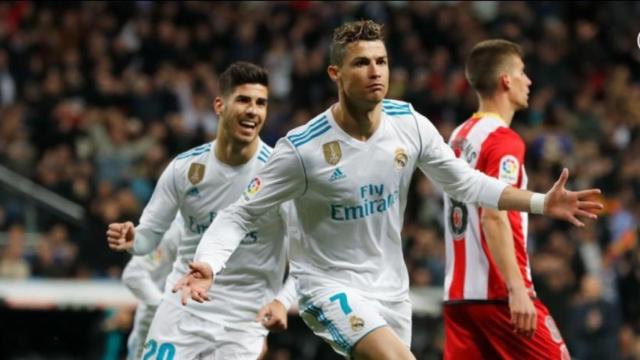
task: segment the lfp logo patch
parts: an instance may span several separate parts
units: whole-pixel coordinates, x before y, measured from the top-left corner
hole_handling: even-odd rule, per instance
[[[500,161],[499,175],[498,179],[509,184],[514,185],[517,183],[518,179],[519,162],[516,157],[511,155],[508,155],[503,157]]]
[[[262,182],[260,178],[258,177],[254,177],[256,178],[252,179],[250,183],[249,183],[245,192],[246,196],[250,198],[251,197],[255,196],[260,190],[262,186]]]

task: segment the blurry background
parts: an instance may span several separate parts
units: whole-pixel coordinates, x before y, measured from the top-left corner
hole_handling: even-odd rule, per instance
[[[389,98],[408,100],[437,126],[445,138],[476,109],[476,98],[464,79],[463,66],[466,54],[477,41],[498,36],[522,44],[526,54],[526,70],[533,83],[529,109],[516,114],[513,126],[528,143],[527,168],[532,191],[547,191],[563,167],[571,169],[570,188],[600,187],[607,207],[599,221],[580,230],[536,215],[531,217],[528,247],[536,290],[551,311],[574,356],[580,359],[640,359],[640,246],[637,241],[640,210],[640,51],[636,39],[640,31],[640,2],[441,2],[245,2],[0,2],[0,359],[117,359],[123,356],[134,303],[117,281],[129,255],[109,251],[104,236],[107,223],[138,218],[160,173],[173,155],[215,138],[217,119],[210,104],[218,92],[217,75],[234,60],[254,61],[269,69],[271,80],[269,117],[261,137],[269,144],[335,102],[336,90],[326,74],[328,44],[333,28],[348,20],[372,19],[385,24],[391,71]],[[441,192],[420,174],[416,174],[410,196],[403,235],[415,306],[413,348],[418,359],[436,359],[442,355],[443,333],[439,304],[444,273]],[[332,359],[336,356],[307,330],[296,315],[291,317],[290,331],[270,336],[270,359]]]

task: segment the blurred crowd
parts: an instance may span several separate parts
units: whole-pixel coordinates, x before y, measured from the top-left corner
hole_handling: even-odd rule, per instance
[[[528,245],[534,282],[538,295],[547,304],[575,356],[580,359],[640,359],[640,109],[640,48],[635,39],[640,31],[640,2],[443,2],[191,2],[43,2],[0,2],[0,164],[86,208],[86,218],[78,223],[40,212],[34,229],[27,229],[28,203],[3,184],[0,190],[0,232],[7,234],[0,248],[0,278],[93,278],[118,277],[129,256],[108,251],[104,235],[107,223],[138,218],[152,191],[156,180],[172,156],[214,138],[218,122],[211,103],[218,93],[217,76],[231,61],[246,60],[262,64],[270,73],[270,108],[262,138],[272,145],[291,128],[302,124],[336,100],[336,90],[326,74],[331,29],[348,20],[373,19],[385,25],[391,68],[389,98],[406,100],[433,122],[446,140],[454,127],[472,115],[478,103],[464,76],[464,60],[474,43],[497,36],[519,43],[525,51],[526,72],[533,82],[529,109],[516,114],[513,126],[527,142],[527,167],[530,190],[547,191],[564,166],[570,169],[570,188],[599,187],[606,207],[599,220],[580,229],[539,216],[531,216]],[[442,192],[421,174],[416,174],[405,218],[405,256],[413,286],[442,286],[444,275]],[[414,348],[419,358],[437,357],[442,351],[442,332],[440,319],[416,319],[416,326],[430,327],[415,332]],[[273,358],[304,358],[282,347]],[[27,242],[27,234],[36,231],[37,239]]]

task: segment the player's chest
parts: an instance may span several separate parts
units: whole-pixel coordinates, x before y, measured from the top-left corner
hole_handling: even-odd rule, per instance
[[[251,179],[252,172],[248,169],[233,172],[228,169],[223,169],[213,166],[208,167],[201,163],[194,162],[190,165],[189,170],[176,179],[178,195],[181,201],[181,210],[191,215],[199,218],[211,216],[210,213],[216,213],[238,200],[244,189]],[[193,168],[197,168],[198,175],[193,175],[197,171]]]
[[[410,182],[416,159],[416,155],[412,149],[398,140],[388,139],[364,146],[354,146],[341,141],[326,142],[311,159],[312,163],[308,175],[309,192],[328,198],[351,199],[355,201],[365,198],[389,196]]]

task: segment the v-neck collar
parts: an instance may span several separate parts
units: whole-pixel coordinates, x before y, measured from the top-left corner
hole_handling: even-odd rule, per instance
[[[328,107],[330,108],[326,111],[326,116],[330,124],[334,129],[339,138],[348,143],[356,147],[362,147],[367,146],[372,143],[375,143],[378,138],[381,137],[384,132],[386,125],[386,114],[381,111],[380,123],[378,127],[370,137],[366,141],[362,141],[355,138],[350,135],[338,124],[333,115],[332,107]]]

